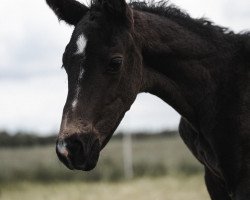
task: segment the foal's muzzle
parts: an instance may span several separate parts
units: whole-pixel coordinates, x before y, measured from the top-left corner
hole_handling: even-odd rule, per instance
[[[85,134],[74,134],[68,137],[64,138],[59,138],[57,142],[56,148],[56,152],[60,161],[64,163],[68,168],[72,170],[75,169],[79,170],[88,171],[92,170],[96,165],[99,157],[100,149],[101,151],[99,139],[97,139],[93,134],[89,134],[83,133]]]

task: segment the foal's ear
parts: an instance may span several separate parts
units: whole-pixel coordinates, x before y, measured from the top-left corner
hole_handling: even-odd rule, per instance
[[[89,9],[84,5],[77,1],[73,0],[46,0],[47,3],[51,9],[52,9],[59,19],[59,20],[63,20],[69,24],[71,25],[75,25],[79,22]]]
[[[131,25],[133,20],[132,14],[132,10],[127,4],[125,0],[99,0],[103,7],[112,18],[119,21],[120,20],[124,20],[130,24],[128,25]]]

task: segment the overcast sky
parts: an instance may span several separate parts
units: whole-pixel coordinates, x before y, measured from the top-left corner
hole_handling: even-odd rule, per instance
[[[64,105],[67,93],[67,81],[65,72],[61,68],[61,57],[65,47],[69,40],[72,32],[72,28],[57,20],[53,13],[46,5],[44,0],[19,0],[14,2],[7,0],[1,0],[0,11],[0,109],[0,129],[5,129],[11,131],[23,130],[39,132],[41,134],[47,134],[58,130],[60,123],[62,110]],[[172,0],[171,2],[184,9],[193,17],[205,17],[210,19],[220,25],[228,27],[237,32],[240,31],[250,29],[250,0]],[[179,115],[171,108],[159,99],[153,96],[144,94],[139,96],[121,124],[120,129],[132,131],[141,130],[157,130],[178,128]]]

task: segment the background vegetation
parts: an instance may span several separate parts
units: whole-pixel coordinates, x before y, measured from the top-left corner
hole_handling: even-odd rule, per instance
[[[119,134],[112,138],[109,143],[102,152],[97,166],[92,172],[71,171],[58,161],[55,151],[55,136],[42,137],[21,133],[10,135],[3,131],[0,134],[0,200],[18,200],[16,199],[35,200],[45,199],[47,200],[68,199],[77,200],[83,199],[88,200],[107,199],[111,200],[116,199],[139,199],[175,200],[179,199],[194,200],[198,199],[207,200],[208,196],[203,181],[203,168],[193,157],[181,140],[176,132],[164,132],[152,135],[139,133],[132,136],[133,165],[134,173],[134,178],[131,180],[125,180],[123,165],[123,135]]]
[[[0,158],[1,162],[0,169],[0,182],[33,181],[40,181],[45,182],[74,180],[95,181],[116,181],[124,179],[123,161],[122,134],[115,136],[101,153],[100,159],[97,168],[91,172],[71,171],[58,161],[55,152],[55,136],[45,137],[40,137],[32,135],[19,133],[12,136],[4,132],[0,134],[1,147],[0,150]],[[202,172],[202,167],[193,157],[189,152],[179,137],[177,133],[169,132],[153,135],[139,134],[135,134],[132,138],[133,164],[134,174],[135,178],[145,176],[155,177],[170,174],[193,175]]]

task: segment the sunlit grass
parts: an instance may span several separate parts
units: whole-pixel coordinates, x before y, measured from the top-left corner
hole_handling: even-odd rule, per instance
[[[203,177],[200,175],[186,177],[182,176],[174,176],[166,176],[159,178],[142,178],[130,181],[112,182],[97,182],[93,183],[79,182],[62,182],[46,184],[37,183],[21,182],[16,184],[6,185],[2,186],[0,190],[0,199],[3,200],[60,200],[124,200],[132,199],[130,200],[209,200],[203,181]]]

